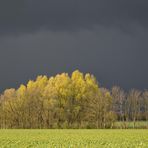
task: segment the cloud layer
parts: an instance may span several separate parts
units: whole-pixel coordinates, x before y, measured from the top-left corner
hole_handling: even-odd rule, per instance
[[[0,34],[13,33],[19,33],[35,31],[46,29],[53,31],[65,30],[66,31],[74,31],[84,29],[92,29],[99,25],[104,25],[110,27],[118,27],[124,30],[130,30],[133,26],[139,25],[143,27],[148,27],[148,18],[147,20],[148,12],[148,1],[146,0],[87,0],[41,0],[43,1],[37,0],[12,0],[14,1],[8,0],[0,0]]]
[[[79,69],[84,72],[91,72],[96,76],[101,85],[108,87],[116,84],[126,89],[136,88],[143,89],[147,89],[148,79],[148,67],[147,69],[148,59],[147,57],[148,53],[148,4],[148,0],[0,0],[0,72],[0,91],[10,87],[17,87],[22,83],[24,83],[30,79],[34,79],[37,75],[42,74],[52,75],[63,72],[71,72],[76,69]]]

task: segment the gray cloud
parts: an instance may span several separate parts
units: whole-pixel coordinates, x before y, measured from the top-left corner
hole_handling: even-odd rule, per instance
[[[148,27],[148,1],[146,0],[87,0],[31,0],[0,0],[0,34],[14,33],[18,33],[36,31],[44,29],[45,30],[60,31],[58,30],[72,31],[84,29],[92,29],[96,26],[100,25],[104,25],[110,27],[118,27],[124,31],[132,29],[134,24],[144,27]]]
[[[0,47],[1,51],[0,58],[1,76],[0,80],[2,85],[2,89],[9,87],[14,87],[19,86],[19,84],[27,82],[30,79],[34,79],[37,75],[42,74],[46,74],[50,76],[59,73],[66,71],[67,72],[71,72],[76,69],[79,69],[84,72],[90,72],[94,74],[102,85],[109,87],[113,85],[117,84],[127,89],[134,87],[143,89],[147,88],[147,77],[148,73],[147,64],[147,49],[148,45],[147,41],[148,35],[148,31],[147,33],[143,31],[138,32],[134,35],[129,34],[125,34],[121,31],[117,29],[108,29],[101,26],[92,31],[83,31],[70,33],[64,32],[41,31],[37,33],[31,34],[26,34],[19,36],[13,37],[15,36],[5,37],[1,38],[0,43]]]
[[[101,85],[109,87],[115,84],[119,85],[126,89],[134,88],[146,89],[148,82],[148,71],[147,67],[148,59],[148,44],[147,40],[148,36],[148,0],[0,0],[0,82],[0,91],[10,87],[17,87],[22,83],[26,83],[29,79],[33,79],[40,74],[46,74],[50,76],[62,72],[71,72],[76,69],[79,69],[84,72],[91,72],[96,76]]]

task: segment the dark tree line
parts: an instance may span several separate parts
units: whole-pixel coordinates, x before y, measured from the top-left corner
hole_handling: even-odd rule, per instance
[[[133,125],[135,128],[136,121],[148,121],[148,91],[146,90],[143,92],[139,90],[135,89],[130,90],[127,94],[124,90],[117,86],[115,86],[111,89],[111,93],[113,100],[113,109],[117,116],[117,120],[119,121],[126,122],[133,121]]]
[[[3,92],[0,97],[0,127],[3,128],[114,128],[115,121],[122,121],[123,123],[127,121],[133,121],[135,125],[136,121],[148,121],[148,91],[141,92],[133,89],[129,93],[125,93],[122,89],[116,86],[110,90],[100,87],[95,77],[89,73],[85,75],[77,70],[70,75],[66,73],[59,74],[54,77],[40,76],[39,75],[35,81],[30,80],[26,86],[22,85],[17,89],[8,89]]]

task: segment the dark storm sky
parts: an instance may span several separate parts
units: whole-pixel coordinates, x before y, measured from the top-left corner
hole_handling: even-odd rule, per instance
[[[30,79],[35,79],[36,75],[45,74],[49,76],[56,74],[56,73],[67,72],[71,73],[73,70],[78,69],[83,72],[91,72],[96,76],[101,85],[106,87],[110,87],[113,85],[119,85],[125,89],[137,88],[138,89],[148,89],[148,0],[0,0],[0,91],[2,91],[6,88],[17,87],[22,83],[26,83]]]

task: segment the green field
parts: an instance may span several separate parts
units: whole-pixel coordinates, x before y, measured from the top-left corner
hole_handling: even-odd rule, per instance
[[[134,128],[141,129],[148,129],[148,121],[139,121],[135,122],[135,128],[134,126],[134,122],[115,122],[114,127],[115,128],[126,128],[130,129]]]
[[[148,148],[148,130],[113,130],[115,129],[109,130],[67,130],[53,130],[28,130],[17,130],[13,129],[15,130],[0,130],[0,148],[52,148],[99,148],[103,147],[110,148]]]

